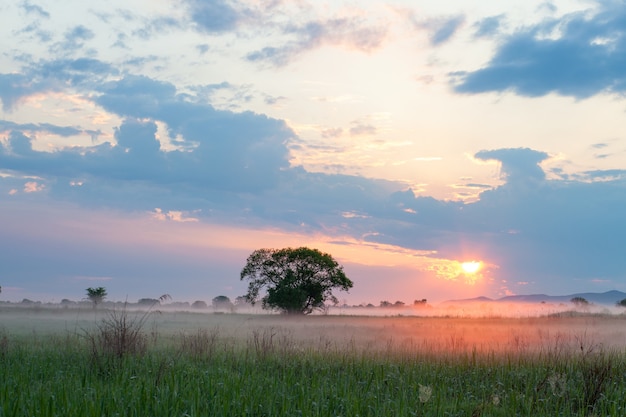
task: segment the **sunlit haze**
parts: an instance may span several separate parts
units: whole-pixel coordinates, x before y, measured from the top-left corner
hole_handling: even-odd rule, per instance
[[[461,1],[334,1],[182,0],[177,2],[134,0],[99,2],[28,0],[0,4],[0,269],[1,301],[82,299],[87,287],[106,286],[110,300],[132,300],[169,293],[175,301],[209,300],[221,294],[235,299],[246,291],[239,275],[248,255],[256,249],[307,246],[333,254],[355,286],[337,298],[350,305],[427,299],[434,302],[483,296],[495,298],[516,294],[567,294],[626,289],[625,223],[626,193],[626,76],[622,67],[626,46],[626,9],[621,2],[563,0]]]
[[[463,262],[461,265],[462,268],[464,273],[469,274],[474,274],[480,270],[481,266],[481,262],[475,261],[469,261],[467,262]]]

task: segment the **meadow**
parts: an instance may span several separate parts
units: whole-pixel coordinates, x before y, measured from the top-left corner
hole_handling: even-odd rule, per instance
[[[370,317],[323,315],[297,318],[277,315],[216,314],[182,312],[1,308],[0,321],[0,416],[435,416],[617,416],[626,415],[626,315],[587,314],[562,314],[546,317],[507,318],[489,317]]]

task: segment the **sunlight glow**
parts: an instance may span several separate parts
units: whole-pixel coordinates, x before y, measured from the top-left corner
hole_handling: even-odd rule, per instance
[[[478,261],[467,261],[469,262],[465,262],[461,263],[461,267],[464,273],[467,274],[474,274],[480,270],[482,266],[482,263]]]
[[[469,261],[463,262],[455,260],[443,259],[435,259],[431,258],[431,262],[427,270],[432,271],[436,274],[436,277],[441,278],[447,281],[454,281],[463,282],[469,285],[474,285],[484,278],[483,269],[488,266],[491,267],[494,265],[486,264],[481,261]]]

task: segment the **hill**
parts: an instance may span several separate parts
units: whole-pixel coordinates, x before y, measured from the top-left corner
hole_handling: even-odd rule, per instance
[[[445,303],[482,302],[514,302],[537,303],[545,302],[548,303],[568,303],[572,298],[581,297],[594,304],[609,305],[613,306],[618,302],[626,298],[626,293],[616,290],[613,290],[602,293],[596,293],[590,292],[565,295],[553,295],[539,294],[519,295],[507,296],[497,299],[491,299],[487,297],[479,297],[468,299],[446,301]]]

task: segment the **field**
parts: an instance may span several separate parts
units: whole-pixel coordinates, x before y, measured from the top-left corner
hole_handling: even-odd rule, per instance
[[[148,312],[5,308],[0,313],[0,416],[417,416],[618,416],[626,414],[626,317],[622,315],[561,315],[550,317],[494,318],[310,316],[302,318],[272,315],[210,314],[183,312]]]

